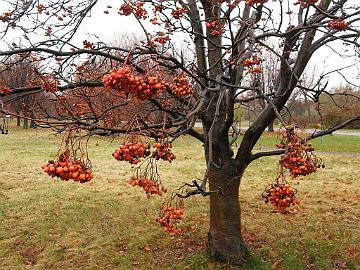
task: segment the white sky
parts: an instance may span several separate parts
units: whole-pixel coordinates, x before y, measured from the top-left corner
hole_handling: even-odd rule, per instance
[[[101,0],[93,10],[90,18],[86,18],[82,24],[76,37],[80,47],[83,40],[93,40],[89,34],[94,34],[107,43],[113,43],[124,35],[129,34],[134,35],[142,35],[142,30],[136,19],[131,16],[119,16],[117,13],[117,9],[119,5],[119,1]],[[315,70],[319,74],[350,65],[354,63],[357,64],[357,68],[347,69],[343,71],[347,79],[355,84],[359,84],[359,71],[360,67],[359,58],[343,58],[337,55],[327,48],[322,48],[313,55],[309,65],[308,70]],[[329,87],[335,87],[341,85],[346,85],[345,81],[340,75],[332,74],[329,78]],[[183,42],[184,37],[178,35],[172,38],[172,40],[180,49],[186,50],[188,44]],[[353,48],[352,46],[347,47],[340,43],[337,43],[335,47],[337,51],[347,54],[345,53],[348,48],[351,52]],[[274,12],[277,12],[276,3],[269,2],[267,5],[270,7],[274,7]],[[16,33],[8,35],[7,40],[9,40],[12,35],[15,39]],[[109,4],[113,5],[113,9],[108,9],[105,7]],[[349,0],[355,4],[359,4],[359,0]],[[104,10],[110,10],[110,15],[104,14]],[[146,27],[152,27],[149,23]]]

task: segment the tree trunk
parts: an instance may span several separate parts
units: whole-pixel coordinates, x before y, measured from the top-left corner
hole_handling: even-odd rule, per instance
[[[217,261],[221,261],[233,265],[242,265],[246,259],[248,252],[248,250],[244,242],[241,232],[240,203],[239,205],[239,191],[240,181],[242,174],[238,172],[235,165],[232,160],[228,164],[224,164],[222,168],[218,169],[211,167],[208,174],[209,180],[209,187],[210,191],[215,191],[220,189],[220,192],[211,194],[210,197],[210,227],[208,235],[208,250],[209,256]]]
[[[26,118],[24,118],[23,123],[23,127],[24,129],[28,129],[28,119]]]
[[[17,126],[20,127],[21,126],[21,122],[20,113],[18,113],[17,118]]]
[[[36,127],[34,119],[35,119],[35,116],[33,110],[31,111],[31,115],[30,128],[35,128]]]
[[[274,132],[274,120],[272,121],[271,122],[268,126],[267,129],[268,127],[268,132]]]

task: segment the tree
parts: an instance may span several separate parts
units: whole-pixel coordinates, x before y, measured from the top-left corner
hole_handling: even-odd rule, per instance
[[[360,105],[358,101],[360,96],[360,92],[355,90],[350,87],[336,89],[328,95],[323,97],[320,99],[321,115],[322,124],[327,128],[342,123],[348,119],[356,116],[360,110]],[[348,125],[349,128],[360,128],[360,124],[358,120],[358,122],[353,122]]]
[[[285,144],[279,144],[280,150],[252,153],[254,146],[266,128],[277,118],[286,126],[285,143],[307,146],[305,151],[311,151],[306,141],[330,133],[360,119],[359,114],[324,131],[315,133],[302,140],[298,140],[293,127],[289,127],[279,112],[284,109],[295,88],[301,86],[301,77],[311,58],[324,47],[332,47],[332,53],[341,55],[336,46],[346,43],[354,48],[354,57],[359,51],[359,7],[350,0],[306,0],[290,1],[289,6],[282,1],[252,0],[243,1],[212,0],[124,1],[115,7],[102,5],[95,0],[79,0],[77,6],[72,6],[69,1],[35,0],[21,1],[9,0],[2,16],[2,36],[7,37],[11,30],[22,34],[21,47],[15,43],[0,52],[2,60],[11,55],[21,55],[47,66],[48,70],[39,75],[38,83],[31,86],[2,90],[1,96],[47,92],[57,109],[52,111],[38,104],[42,111],[37,117],[37,125],[49,127],[59,131],[79,129],[87,130],[88,135],[108,135],[122,133],[134,136],[143,135],[157,139],[152,157],[170,161],[175,158],[170,149],[172,142],[184,133],[194,137],[203,144],[207,168],[201,183],[194,181],[173,195],[182,198],[198,194],[210,197],[210,226],[208,236],[208,254],[217,260],[242,265],[248,252],[240,228],[239,187],[245,170],[251,162],[261,157],[284,154],[282,164],[295,176],[304,174],[291,167],[291,161],[287,160],[290,149]],[[90,36],[79,45],[79,27],[91,17],[92,12],[103,8],[108,17],[117,12],[131,22],[137,22],[143,30],[144,41],[130,48],[106,44],[106,42]],[[242,137],[238,148],[233,145],[239,136],[237,131],[232,139],[228,136],[234,125],[234,108],[240,104],[244,106],[255,100],[262,100],[266,105]],[[262,79],[259,75],[262,71],[260,50],[265,50],[280,64],[270,91],[261,91]],[[322,75],[313,89],[302,87],[311,101],[317,102],[326,89],[322,82],[326,75]],[[160,192],[157,176],[150,181],[134,178],[130,182],[148,189],[148,194]],[[125,155],[119,150],[113,154],[116,159],[137,163],[139,159],[129,155]],[[149,144],[136,145],[136,157],[147,157]],[[191,44],[182,51],[177,48],[175,41],[179,35]],[[74,154],[67,148],[58,159],[64,161]],[[44,167],[51,175],[57,173],[54,163]],[[134,141],[122,146],[129,152],[134,151]],[[86,173],[81,180],[86,181],[93,177],[85,165]],[[4,103],[0,111],[13,114],[8,108],[9,102]],[[195,124],[198,119],[202,122],[202,132],[195,128]],[[166,207],[162,211],[163,215],[175,209]],[[181,211],[172,214],[174,219],[182,216]],[[64,140],[68,143],[74,138],[69,136]],[[340,68],[332,72],[343,74]],[[110,119],[111,126],[103,124]],[[77,104],[71,103],[76,98]]]
[[[33,63],[27,59],[22,58],[24,57],[14,56],[16,57],[10,57],[2,62],[0,79],[0,83],[3,87],[14,88],[19,88],[24,87],[36,77],[37,67],[33,65]],[[20,92],[15,98],[16,102],[13,103],[13,109],[17,114],[17,126],[20,126],[21,122],[21,114],[25,116],[31,116],[32,113],[30,109],[31,105],[34,101],[34,96],[28,95],[23,96]],[[23,128],[28,128],[28,118],[24,118]],[[33,122],[31,122],[30,126],[33,126]]]

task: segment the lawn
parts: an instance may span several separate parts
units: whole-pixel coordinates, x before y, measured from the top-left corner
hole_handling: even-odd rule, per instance
[[[185,200],[186,216],[181,226],[185,233],[179,236],[164,234],[155,221],[163,198],[146,198],[141,190],[130,186],[128,180],[132,173],[131,166],[113,159],[111,153],[121,142],[121,138],[93,138],[90,142],[90,157],[93,162],[94,180],[85,184],[53,180],[41,171],[39,166],[56,155],[58,139],[48,131],[23,130],[12,128],[9,135],[0,137],[0,269],[223,269],[227,266],[210,262],[206,256],[204,248],[208,226],[208,198],[194,197]],[[267,184],[275,177],[277,158],[271,157],[260,159],[250,165],[243,178],[240,200],[242,208],[243,232],[253,254],[243,269],[344,269],[360,269],[360,231],[360,182],[359,157],[332,155],[321,155],[327,167],[314,175],[290,181],[298,191],[301,202],[300,206],[294,209],[293,214],[283,215],[272,212],[271,207],[262,203],[261,194]],[[172,164],[160,163],[159,170],[164,183],[170,191],[182,183],[202,176],[204,168],[202,146],[190,137],[182,137],[173,147],[177,158]],[[313,144],[322,151],[360,153],[358,137],[350,136],[325,137],[323,145]],[[263,138],[262,143],[274,138]],[[335,149],[336,144],[343,146]]]
[[[315,147],[316,151],[329,152],[336,152],[354,154],[360,155],[360,136],[336,135],[327,135],[322,138],[318,138],[311,140],[311,144]],[[257,144],[257,147],[274,147],[279,140],[277,133],[265,133],[260,139]]]

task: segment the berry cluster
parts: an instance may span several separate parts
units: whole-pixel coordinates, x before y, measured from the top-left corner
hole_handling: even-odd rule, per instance
[[[42,77],[41,84],[41,89],[45,91],[54,93],[58,90],[59,82],[57,79],[48,75],[46,75]]]
[[[67,181],[72,179],[81,183],[84,183],[91,180],[93,178],[93,174],[90,168],[87,167],[83,162],[79,161],[62,161],[50,161],[42,166],[43,171],[52,177],[57,177],[63,180]]]
[[[119,149],[114,150],[113,156],[116,160],[121,161],[126,161],[130,163],[131,164],[138,164],[141,160],[139,159],[144,158],[145,158],[150,155],[150,147],[148,144],[140,142],[133,142],[127,141],[122,144]]]
[[[248,68],[248,71],[251,73],[260,73],[262,70],[260,66],[259,66],[261,62],[261,59],[258,58],[257,55],[254,54],[249,58],[243,60],[243,66]]]
[[[225,30],[225,28],[224,24],[219,23],[218,21],[214,20],[215,21],[206,22],[206,27],[210,28],[210,34],[214,36],[217,36],[223,34]]]
[[[257,65],[259,65],[261,63],[261,59],[258,58],[257,55],[253,54],[255,55],[253,55],[249,58],[243,60],[243,63],[244,67],[251,67]]]
[[[306,8],[309,7],[309,6],[317,3],[319,1],[317,0],[298,0],[298,2],[295,2],[294,5],[298,5],[299,3],[302,7]]]
[[[162,32],[157,32],[157,34],[153,40],[153,41],[158,43],[163,44],[171,40],[171,39],[166,33]],[[151,45],[153,44],[149,44],[149,46]]]
[[[245,2],[247,3],[245,4],[250,6],[256,4],[263,4],[267,2],[269,0],[248,0]]]
[[[9,87],[4,86],[0,86],[0,95],[7,95],[13,92],[12,91]]]
[[[187,11],[187,10],[183,8],[179,8],[180,7],[176,8],[177,9],[171,11],[171,15],[172,15],[174,19],[179,19],[183,17],[183,16]]]
[[[154,143],[153,146],[155,149],[153,152],[152,157],[156,159],[157,160],[161,159],[165,161],[169,161],[171,163],[172,160],[176,159],[176,157],[172,152],[170,148],[172,148],[172,144],[164,143]]]
[[[161,196],[168,191],[167,190],[167,189],[155,181],[147,178],[138,178],[134,176],[133,175],[130,179],[129,184],[134,187],[137,186],[142,187],[145,192],[148,199],[149,199],[151,195],[155,194]]]
[[[8,11],[6,12],[5,12],[1,15],[0,16],[0,21],[5,22],[10,21],[11,18],[13,14],[11,13],[13,12]]]
[[[144,2],[142,1],[138,1],[134,4],[128,3],[124,3],[120,6],[118,14],[128,16],[132,14],[133,14],[139,19],[146,19],[148,16],[146,9],[144,7]]]
[[[141,100],[145,100],[151,98],[161,92],[166,90],[167,87],[169,87],[169,84],[162,80],[156,77],[152,76],[136,76],[131,68],[127,67],[121,67],[123,68],[114,69],[108,74],[103,77],[103,83],[106,88],[112,88],[118,91],[124,92],[128,94],[135,94],[136,97]]]
[[[167,232],[174,234],[178,234],[181,233],[181,230],[177,228],[176,223],[184,218],[184,210],[183,208],[168,206],[170,205],[164,205],[161,211],[160,212],[160,216],[156,218],[156,221],[162,226],[164,231]]]
[[[275,206],[278,211],[282,211],[291,206],[291,204],[298,204],[299,200],[295,197],[296,191],[296,190],[292,188],[289,184],[285,183],[281,183],[281,184],[276,181],[275,183],[267,187],[262,195],[264,199],[265,203],[271,202],[270,203],[274,206]]]
[[[332,30],[340,31],[344,31],[348,28],[348,24],[345,20],[341,19],[333,19],[335,20],[330,20],[328,23],[328,27]]]
[[[279,148],[285,149],[285,153],[282,157],[280,161],[282,166],[289,170],[290,175],[294,178],[301,175],[305,176],[314,172],[316,172],[317,168],[324,167],[320,160],[313,154],[314,148],[309,143],[304,140],[302,140],[295,134],[294,128],[290,128],[284,136],[284,141],[276,145]]]
[[[176,95],[181,97],[189,95],[191,95],[193,91],[193,89],[192,85],[189,84],[188,79],[186,76],[182,75],[177,77],[176,76],[173,80],[173,83],[170,88],[171,88],[172,93]]]

